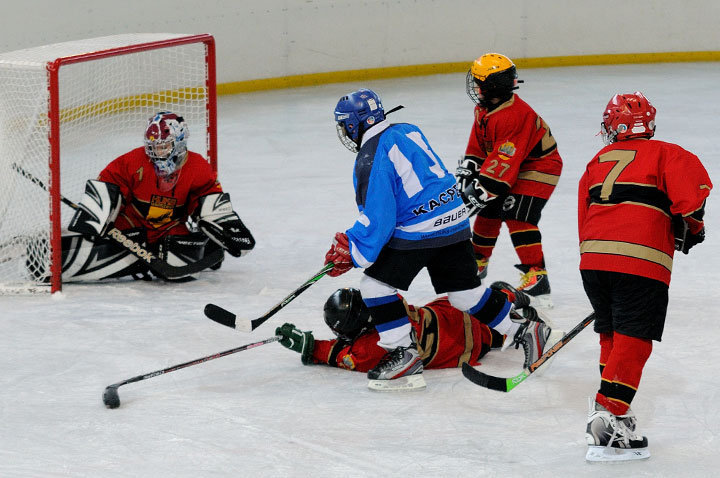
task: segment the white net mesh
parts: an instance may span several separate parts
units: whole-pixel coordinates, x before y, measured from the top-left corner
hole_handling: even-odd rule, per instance
[[[189,127],[188,148],[206,155],[208,138],[206,45],[198,42],[63,64],[59,70],[60,164],[61,194],[72,202],[80,201],[86,180],[95,178],[112,159],[143,144],[143,134],[149,117],[157,111],[169,110],[184,117]],[[48,81],[47,64],[60,58],[183,37],[175,34],[131,34],[106,37],[58,44],[0,54],[0,293],[43,290],[50,270],[50,201],[48,192],[18,173],[18,169],[26,171],[47,186],[50,182],[50,148],[48,116]],[[64,231],[72,216],[73,209],[61,205],[61,224]]]

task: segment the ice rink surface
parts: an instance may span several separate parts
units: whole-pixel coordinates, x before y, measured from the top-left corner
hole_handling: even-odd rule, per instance
[[[219,107],[220,180],[240,215],[257,239],[257,248],[243,259],[228,258],[219,271],[203,273],[195,283],[176,284],[124,281],[68,286],[57,296],[0,296],[0,477],[398,476],[514,476],[717,476],[720,460],[720,384],[713,374],[720,357],[719,299],[713,283],[720,261],[720,193],[712,192],[706,209],[707,240],[688,255],[676,256],[664,341],[655,345],[633,406],[642,432],[648,436],[652,456],[648,461],[617,465],[586,464],[584,434],[587,400],[599,387],[597,335],[587,329],[568,345],[542,376],[534,376],[507,395],[481,388],[464,379],[458,369],[426,370],[426,391],[384,394],[368,391],[364,374],[301,364],[299,355],[273,343],[120,388],[121,408],[108,411],[101,402],[102,389],[109,384],[273,336],[275,327],[290,321],[321,338],[331,337],[322,320],[323,301],[338,287],[357,285],[361,271],[323,279],[251,334],[238,333],[209,321],[201,311],[209,301],[249,318],[259,317],[318,270],[335,232],[348,228],[357,217],[352,184],[353,155],[336,138],[332,112],[339,97],[362,86],[377,91],[387,110],[400,103],[407,107],[389,117],[392,121],[417,123],[451,171],[464,151],[472,120],[472,105],[464,90],[464,73],[404,79],[330,85],[221,97]],[[565,163],[561,180],[542,217],[541,228],[555,306],[548,314],[557,325],[568,331],[591,310],[579,281],[575,191],[585,165],[603,145],[598,133],[603,108],[614,93],[641,90],[657,108],[657,139],[675,142],[698,155],[717,184],[720,157],[718,119],[720,63],[689,63],[520,70],[520,95],[548,122]],[[489,271],[489,280],[519,280],[507,229],[503,229]],[[522,350],[492,351],[480,367],[491,374],[516,374],[522,369]],[[419,306],[435,297],[427,276],[421,273],[405,297]]]

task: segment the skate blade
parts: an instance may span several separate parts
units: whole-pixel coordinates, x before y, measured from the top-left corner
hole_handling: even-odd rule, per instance
[[[368,380],[368,387],[370,390],[382,392],[405,391],[418,391],[426,388],[426,383],[422,374],[416,374],[389,380]]]
[[[589,446],[586,456],[586,460],[590,462],[614,462],[635,460],[646,459],[650,457],[650,453],[647,448],[629,449],[622,449],[603,446]]]
[[[545,294],[537,296],[530,296],[530,306],[537,308],[552,309],[554,306],[554,304],[550,295],[551,294]]]

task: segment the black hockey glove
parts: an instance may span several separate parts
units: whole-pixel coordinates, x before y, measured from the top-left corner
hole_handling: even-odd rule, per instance
[[[684,254],[688,254],[689,250],[696,245],[703,242],[705,239],[705,230],[704,226],[701,230],[694,234],[690,232],[688,224],[681,216],[673,216],[673,224],[675,240],[675,250],[680,251]]]
[[[468,210],[469,216],[475,215],[487,206],[489,202],[496,197],[491,195],[481,186],[479,172],[482,164],[471,158],[465,158],[460,160],[458,168],[456,170],[456,176],[458,180],[458,188],[461,196]]]
[[[312,355],[314,348],[314,338],[311,332],[304,332],[298,329],[291,323],[286,323],[280,327],[276,328],[275,334],[283,336],[283,337],[279,342],[285,347],[301,354],[301,360],[304,365],[308,365],[314,363],[312,359]]]
[[[474,179],[479,179],[479,172],[481,167],[481,163],[471,158],[460,158],[455,174],[458,182],[458,188],[461,192],[469,186]]]

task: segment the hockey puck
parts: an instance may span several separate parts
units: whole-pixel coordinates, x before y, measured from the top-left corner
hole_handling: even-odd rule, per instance
[[[110,409],[114,409],[120,407],[120,401],[119,396],[117,391],[117,387],[108,386],[104,391],[103,396],[103,402],[106,407]]]

